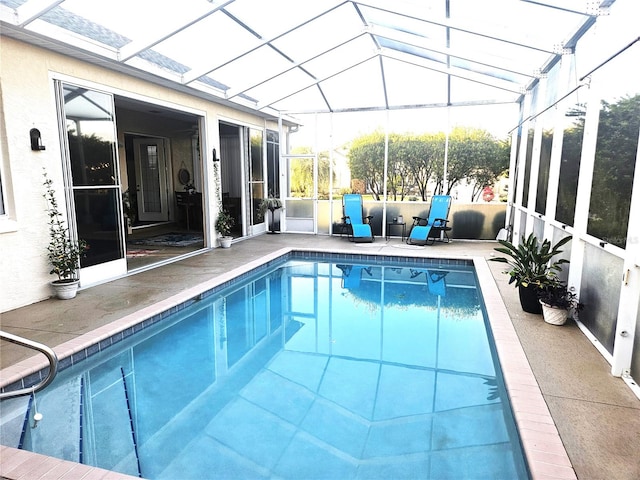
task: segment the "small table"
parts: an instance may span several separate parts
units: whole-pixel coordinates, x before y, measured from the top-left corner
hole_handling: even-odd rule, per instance
[[[181,192],[175,191],[176,201],[176,205],[179,207],[184,207],[185,211],[186,223],[186,227],[187,231],[190,231],[190,207],[196,207],[191,213],[200,214],[200,219],[201,217],[200,211],[202,210],[202,194],[198,192],[191,193],[187,192]]]
[[[390,231],[391,227],[396,226],[401,226],[402,228],[402,232],[401,237],[403,242],[406,235],[406,222],[401,223],[397,222],[387,222],[386,239],[387,240],[389,239],[390,235]]]

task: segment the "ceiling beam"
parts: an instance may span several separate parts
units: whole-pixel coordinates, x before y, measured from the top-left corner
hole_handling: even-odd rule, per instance
[[[56,7],[65,0],[30,0],[16,8],[16,26],[24,27]]]
[[[191,70],[183,75],[183,83],[188,84],[205,75],[207,75],[218,69],[223,67],[253,52],[266,45],[268,45],[280,38],[304,26],[347,3],[347,0],[339,4],[332,7],[297,25],[296,26],[269,39],[264,39],[255,46],[245,51],[241,54],[221,64],[210,64]],[[245,29],[249,28],[240,22],[232,16],[230,16],[238,25]]]

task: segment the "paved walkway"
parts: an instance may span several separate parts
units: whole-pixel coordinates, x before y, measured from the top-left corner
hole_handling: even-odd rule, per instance
[[[545,324],[540,316],[524,313],[520,308],[516,289],[507,284],[508,277],[501,273],[503,265],[489,261],[490,267],[537,380],[579,480],[637,480],[640,476],[640,402],[622,380],[610,375],[610,366],[574,323],[559,327]],[[281,234],[263,236],[235,243],[231,249],[218,249],[158,268],[133,275],[81,291],[76,299],[69,301],[50,300],[1,314],[0,325],[3,330],[53,346],[60,344],[225,272],[284,247],[303,247],[336,248],[364,253],[373,249],[409,256],[476,256],[491,258],[496,242],[474,242],[458,241],[426,247],[408,247],[395,238],[387,242],[380,238],[373,244],[353,244],[339,237]],[[0,356],[0,367],[12,365],[28,357],[30,352],[3,341]]]

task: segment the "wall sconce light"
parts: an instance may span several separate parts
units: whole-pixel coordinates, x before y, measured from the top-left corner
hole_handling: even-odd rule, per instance
[[[31,149],[34,151],[40,151],[45,150],[45,146],[42,145],[41,134],[39,130],[33,127],[30,131],[30,137]]]
[[[213,148],[212,153],[213,158],[213,162],[217,162],[221,160],[218,158],[217,157],[217,152],[215,148]]]

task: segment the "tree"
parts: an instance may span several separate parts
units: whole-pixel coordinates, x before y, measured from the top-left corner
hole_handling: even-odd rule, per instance
[[[413,159],[412,166],[414,181],[423,201],[428,200],[428,184],[434,178],[438,165],[443,165],[444,161],[445,145],[445,134],[441,132],[439,133],[421,135],[418,139],[421,145],[419,155]]]
[[[311,198],[313,195],[314,158],[305,157],[313,154],[311,147],[298,147],[292,150],[292,154],[296,155],[300,155],[300,158],[294,158],[290,160],[290,195],[296,197]],[[319,198],[329,198],[329,188],[330,168],[329,155],[328,151],[318,152],[318,194]]]
[[[448,159],[447,180],[444,192],[450,194],[454,186],[465,179],[473,185],[471,202],[476,200],[484,187],[493,183],[504,170],[508,168],[509,160],[509,148],[507,142],[496,140],[489,132],[479,129],[472,129],[457,127],[450,134]]]
[[[640,95],[622,97],[616,104],[603,101],[599,119],[588,226],[587,232],[625,249],[635,166],[635,161],[638,145],[638,133],[640,126]]]
[[[389,143],[387,181],[388,195],[395,200],[402,200],[412,191],[417,190],[425,202],[428,198],[428,187],[431,181],[435,183],[434,193],[450,194],[455,185],[466,179],[473,187],[472,200],[476,199],[484,187],[495,182],[499,175],[509,166],[509,147],[507,142],[497,140],[485,130],[457,127],[450,135],[446,186],[443,184],[444,171],[445,136],[443,132],[419,135],[389,134]],[[384,135],[381,131],[355,138],[348,156],[352,177],[364,181],[367,189],[377,201],[382,197],[384,185]]]
[[[383,132],[378,131],[356,138],[352,143],[348,156],[352,179],[362,180],[365,184],[366,190],[372,194],[375,200],[379,200],[383,193],[384,181],[384,145],[385,141]]]

